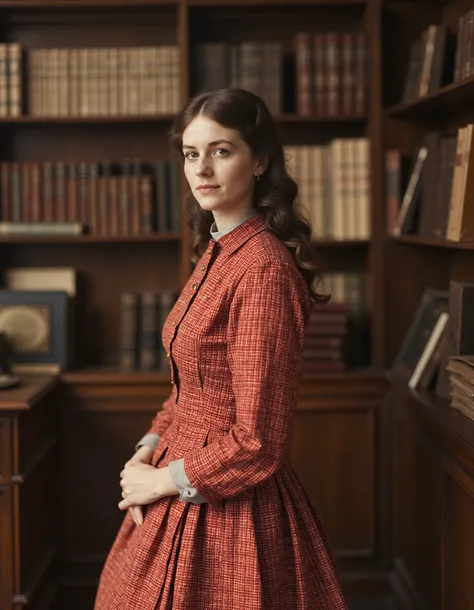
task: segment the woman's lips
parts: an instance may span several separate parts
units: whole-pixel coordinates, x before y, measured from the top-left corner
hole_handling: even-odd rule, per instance
[[[201,194],[209,194],[213,192],[219,188],[218,186],[202,186],[197,189]]]

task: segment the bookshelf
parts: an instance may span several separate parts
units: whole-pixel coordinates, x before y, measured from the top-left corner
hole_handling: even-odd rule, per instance
[[[394,106],[389,109],[389,114],[391,118],[411,121],[432,122],[441,121],[470,112],[474,101],[474,77],[470,76],[458,82],[451,83],[440,88],[419,99],[409,102],[401,103]]]
[[[439,248],[446,248],[458,250],[474,250],[474,243],[470,242],[457,242],[444,239],[431,238],[417,235],[402,235],[400,236],[389,236],[389,240],[393,243],[398,244],[404,244],[416,246],[423,246]]]
[[[244,40],[281,40],[283,45],[283,89],[295,89],[294,67],[287,68],[294,54],[294,37],[296,32],[311,28],[316,32],[322,20],[325,29],[370,28],[376,9],[364,1],[328,3],[311,0],[295,3],[290,8],[280,2],[260,2],[251,6],[244,2],[175,2],[153,1],[134,3],[134,11],[128,2],[60,2],[0,2],[0,11],[5,17],[3,41],[20,43],[28,53],[44,47],[50,50],[60,49],[129,47],[159,43],[178,45],[180,58],[180,104],[193,92],[194,50],[199,43],[223,40],[219,30],[225,26],[225,42],[237,44]],[[25,95],[22,116],[0,116],[0,128],[4,134],[1,155],[4,161],[24,162],[33,160],[39,163],[50,160],[95,162],[105,159],[141,158],[146,162],[170,157],[166,134],[171,124],[174,114],[134,114],[107,116],[37,116],[28,114],[28,91]],[[365,112],[303,116],[295,112],[295,95],[286,95],[282,101],[282,112],[275,116],[284,145],[323,145],[334,138],[368,138],[370,143],[371,238],[334,239],[323,237],[318,242],[324,267],[329,270],[345,271],[345,260],[349,259],[349,268],[368,275],[368,284],[364,291],[371,294],[371,302],[363,305],[371,311],[370,327],[371,357],[362,367],[372,366],[375,370],[383,368],[383,347],[381,293],[376,287],[380,273],[381,247],[377,229],[381,219],[376,201],[380,197],[379,160],[376,152],[380,142],[380,84],[376,79],[369,91]],[[44,266],[49,246],[64,244],[64,265],[68,264],[68,250],[75,257],[73,246],[121,243],[127,249],[133,267],[143,264],[149,268],[142,276],[152,277],[152,268],[157,275],[153,285],[139,285],[116,267],[113,258],[109,257],[111,275],[121,273],[124,286],[139,290],[162,289],[173,278],[172,285],[177,288],[184,284],[191,270],[189,258],[190,238],[187,225],[182,221],[181,234],[158,234],[138,236],[83,235],[71,238],[1,236],[0,243],[6,255],[4,265],[28,265],[30,260]],[[90,362],[79,353],[75,368],[109,365],[118,346],[105,339],[94,351],[98,361]],[[381,72],[377,63],[377,36],[370,38],[369,60],[374,76]],[[157,259],[162,253],[171,266],[164,275],[154,256],[143,256],[148,243],[148,251],[157,248]],[[94,289],[93,300],[102,301],[110,288],[105,279]],[[81,329],[89,323],[86,313],[80,310],[76,326]],[[117,312],[103,320],[106,326],[117,322]],[[268,30],[267,16],[268,6],[272,11],[272,30]],[[107,250],[96,250],[98,256],[107,257]],[[79,270],[87,278],[91,275],[90,269]],[[112,328],[107,328],[105,337],[114,335]],[[138,254],[135,242],[140,242]]]
[[[467,532],[473,516],[474,465],[472,461],[474,446],[474,422],[449,406],[451,400],[439,396],[432,385],[428,390],[410,390],[407,384],[388,374],[389,390],[386,401],[390,405],[391,421],[393,571],[389,582],[400,608],[462,608],[474,599],[474,591],[468,557],[472,538]],[[408,54],[397,63],[388,48],[403,37],[407,42],[406,48],[431,25],[444,26],[454,41],[460,30],[460,19],[473,7],[456,0],[429,5],[412,2],[392,2],[387,5],[386,22],[391,24],[386,41],[386,66],[394,66],[392,78],[384,83],[384,117],[385,149],[399,149],[403,154],[412,155],[415,148],[426,143],[428,133],[456,133],[459,128],[474,121],[472,106],[474,81],[471,73],[453,79],[454,61],[441,83],[422,97],[401,102],[409,63]],[[454,241],[427,231],[423,234],[416,230],[397,236],[385,235],[386,354],[388,367],[398,353],[425,289],[430,288],[448,291],[451,281],[474,282],[474,241]],[[423,181],[420,203],[420,224],[430,202],[423,194]],[[430,209],[434,215],[438,210],[432,197]],[[443,161],[437,161],[438,175]],[[444,59],[449,66],[448,52]]]
[[[342,372],[305,373],[289,458],[322,515],[334,544],[348,596],[356,597],[369,591],[388,590],[389,539],[387,485],[387,413],[381,401],[387,386],[382,374],[386,361],[385,280],[382,151],[381,23],[382,2],[378,0],[197,0],[49,0],[0,0],[0,43],[19,43],[27,50],[49,49],[118,48],[171,45],[179,47],[179,101],[181,106],[196,89],[196,46],[205,43],[280,42],[283,50],[283,100],[275,117],[284,146],[324,146],[336,138],[368,139],[370,233],[366,238],[316,239],[324,268],[330,272],[363,274],[368,278],[362,306],[368,317],[370,361]],[[158,372],[121,371],[117,365],[120,321],[120,295],[123,290],[146,291],[182,287],[191,273],[189,229],[183,220],[179,232],[140,235],[56,237],[0,237],[0,273],[11,267],[48,267],[58,265],[75,268],[78,277],[74,367],[58,377],[58,399],[63,408],[61,419],[62,482],[58,542],[62,559],[58,608],[89,609],[104,557],[121,519],[115,511],[115,477],[137,439],[170,391],[169,375]],[[102,159],[116,160],[140,158],[146,162],[167,160],[172,155],[166,138],[174,113],[130,114],[121,115],[53,116],[0,116],[0,162],[60,161],[96,163]],[[298,115],[295,94],[295,34],[308,31],[313,33],[363,31],[368,41],[366,65],[370,78],[364,111]],[[94,472],[93,516],[90,521],[78,491],[88,486],[87,473]],[[353,456],[341,473],[340,454]]]

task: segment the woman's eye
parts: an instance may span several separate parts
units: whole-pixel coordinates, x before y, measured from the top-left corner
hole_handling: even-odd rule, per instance
[[[185,158],[190,159],[195,159],[196,157],[192,155],[196,155],[198,154],[194,151],[190,151],[185,154]]]
[[[218,153],[217,156],[224,156],[228,154],[228,151],[226,149],[220,148],[215,150],[215,153]]]

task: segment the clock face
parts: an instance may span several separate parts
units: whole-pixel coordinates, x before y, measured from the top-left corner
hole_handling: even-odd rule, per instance
[[[42,353],[50,351],[50,308],[43,306],[0,306],[0,331],[5,332],[16,353]]]

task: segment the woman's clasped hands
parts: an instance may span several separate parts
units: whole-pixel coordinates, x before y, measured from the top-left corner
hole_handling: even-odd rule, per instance
[[[141,506],[150,504],[163,497],[178,494],[178,491],[172,480],[167,467],[163,468],[157,468],[149,464],[154,451],[151,447],[142,446],[126,464],[120,474],[121,479],[120,483],[122,490],[122,496],[123,500],[118,504],[119,510],[129,510],[134,521],[137,525],[142,525],[143,521],[143,517]]]

